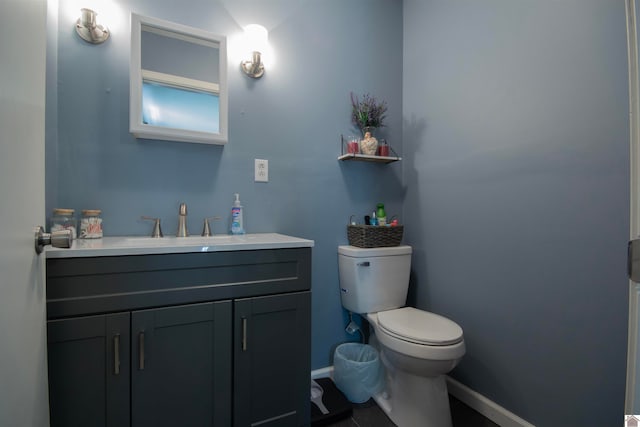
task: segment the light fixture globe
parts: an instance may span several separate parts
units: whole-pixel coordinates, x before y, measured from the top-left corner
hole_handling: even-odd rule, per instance
[[[244,27],[244,45],[247,52],[251,52],[251,59],[242,61],[241,64],[241,68],[245,74],[253,78],[259,78],[263,76],[265,69],[262,60],[262,54],[267,51],[268,43],[268,31],[262,25],[252,24]]]

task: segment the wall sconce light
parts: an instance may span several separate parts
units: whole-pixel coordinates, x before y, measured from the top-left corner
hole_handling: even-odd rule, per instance
[[[81,16],[76,23],[76,31],[81,38],[86,41],[93,44],[100,44],[107,40],[110,34],[108,29],[102,25],[97,24],[96,19],[97,13],[91,9],[83,8],[81,10]]]
[[[244,27],[244,43],[246,52],[251,52],[251,59],[242,61],[241,64],[241,69],[249,76],[253,78],[260,78],[264,73],[264,66],[261,57],[267,50],[268,36],[268,31],[262,25],[252,24]]]

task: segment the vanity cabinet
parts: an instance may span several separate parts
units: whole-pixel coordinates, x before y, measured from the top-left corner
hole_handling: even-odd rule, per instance
[[[131,313],[131,425],[136,426],[152,427],[157,426],[180,426],[231,425],[231,397],[229,393],[231,386],[231,332],[230,327],[231,301],[218,302],[145,310]]]
[[[49,383],[49,394],[51,426],[129,426],[129,353],[130,317],[128,313],[110,314],[49,321],[47,325],[48,343]],[[119,365],[113,352],[121,354]]]
[[[47,259],[47,299],[50,408],[52,426],[155,426],[304,426],[309,424],[310,342],[310,248],[291,249]]]
[[[48,343],[51,420],[51,426],[128,426],[131,413],[132,424],[138,426],[183,425],[208,425],[207,420],[214,425],[229,425],[231,401],[228,391],[231,385],[231,332],[229,328],[231,316],[231,301],[226,301],[76,318],[48,321]],[[189,420],[185,422],[184,413],[189,413]]]
[[[234,322],[236,341],[234,352],[234,402],[235,426],[259,425],[264,426],[300,426],[309,424],[310,398],[310,372],[309,368],[310,352],[310,296],[308,292],[294,294],[262,297],[236,300],[234,306]]]

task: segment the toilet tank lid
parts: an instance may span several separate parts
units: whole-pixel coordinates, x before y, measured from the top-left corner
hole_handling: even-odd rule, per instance
[[[411,246],[405,245],[390,247],[367,248],[363,248],[347,245],[338,246],[338,251],[340,255],[343,255],[357,258],[364,257],[395,256],[400,255],[407,255],[412,253],[412,249]]]

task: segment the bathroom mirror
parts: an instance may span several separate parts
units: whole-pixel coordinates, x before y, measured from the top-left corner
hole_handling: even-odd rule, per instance
[[[228,103],[226,38],[198,29],[153,18],[131,14],[130,102],[130,131],[138,138],[217,144],[225,144],[228,138],[227,109]]]

